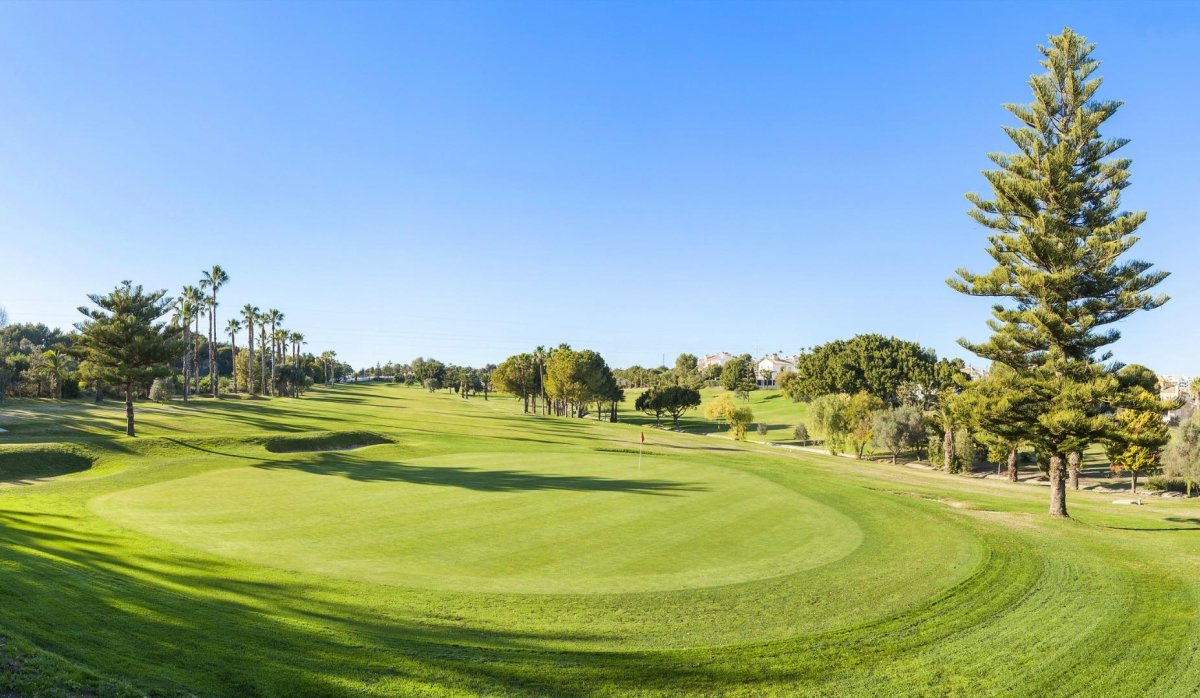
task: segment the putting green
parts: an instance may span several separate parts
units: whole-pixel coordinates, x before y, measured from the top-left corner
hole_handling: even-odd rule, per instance
[[[353,452],[310,454],[215,471],[112,493],[91,501],[91,510],[127,528],[187,547],[261,565],[361,581],[429,589],[524,593],[622,593],[711,587],[783,575],[827,564],[850,554],[862,541],[861,529],[850,518],[821,503],[747,472],[665,456],[645,457],[639,474],[636,455],[609,453],[473,453],[405,459],[402,447],[384,446]]]

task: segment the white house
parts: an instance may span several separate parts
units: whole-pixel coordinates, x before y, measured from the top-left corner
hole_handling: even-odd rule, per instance
[[[758,361],[755,365],[755,374],[757,385],[761,388],[776,388],[776,379],[781,372],[790,370],[795,371],[796,363],[794,359],[781,358],[774,354],[769,354]]]
[[[702,375],[711,366],[715,365],[719,366],[723,366],[735,356],[727,352],[722,352],[705,356],[698,360],[697,365],[698,370]]]

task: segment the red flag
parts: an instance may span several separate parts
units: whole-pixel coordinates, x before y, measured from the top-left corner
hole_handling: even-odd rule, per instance
[[[643,431],[640,435],[641,439],[641,443],[643,443],[644,445],[645,440],[645,436]]]

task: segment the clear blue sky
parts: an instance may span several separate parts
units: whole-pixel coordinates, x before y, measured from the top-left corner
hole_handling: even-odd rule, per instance
[[[0,302],[15,320],[69,326],[86,293],[107,290],[124,278],[174,291],[217,262],[233,277],[222,296],[224,317],[247,301],[282,310],[315,351],[333,347],[354,365],[432,355],[449,362],[481,364],[542,343],[599,349],[614,365],[655,364],[682,351],[787,351],[862,332],[892,333],[958,356],[957,337],[984,338],[989,302],[958,296],[943,283],[956,267],[986,268],[984,231],[966,216],[965,192],[982,189],[986,151],[1007,149],[1003,101],[1028,101],[1027,77],[1038,69],[1035,45],[1067,24],[1096,42],[1107,96],[1127,101],[1107,133],[1132,138],[1133,179],[1124,204],[1151,213],[1136,254],[1176,273],[1163,286],[1173,301],[1124,324],[1117,357],[1168,372],[1200,373],[1200,256],[1194,207],[1200,196],[1200,13],[1195,5],[1154,3],[531,3],[8,3],[0,4]]]

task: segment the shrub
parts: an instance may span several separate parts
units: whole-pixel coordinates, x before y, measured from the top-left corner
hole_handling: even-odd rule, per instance
[[[150,400],[161,403],[166,403],[171,401],[174,395],[174,382],[173,378],[160,378],[154,380],[150,389],[149,394]]]
[[[762,436],[766,436],[768,433],[768,425],[764,423],[759,423],[756,430],[758,435]]]
[[[1146,480],[1145,487],[1148,490],[1187,493],[1187,484],[1185,480],[1181,478],[1162,476],[1152,476]]]
[[[806,426],[802,421],[794,427],[793,433],[795,440],[804,441],[810,440],[809,433]]]

